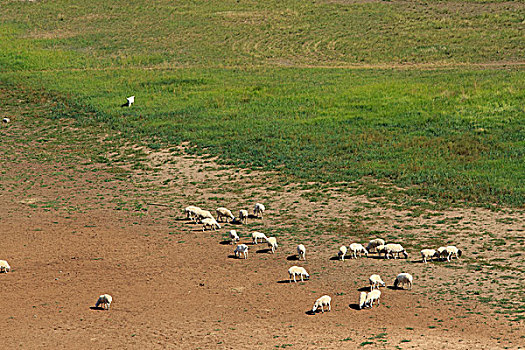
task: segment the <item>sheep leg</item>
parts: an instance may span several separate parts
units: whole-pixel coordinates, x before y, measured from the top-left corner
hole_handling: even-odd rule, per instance
[[[323,314],[324,312],[323,303],[322,305],[321,303],[321,308]]]

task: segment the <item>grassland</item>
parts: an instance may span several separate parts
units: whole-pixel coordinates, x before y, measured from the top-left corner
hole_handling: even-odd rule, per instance
[[[523,206],[525,195],[524,136],[525,112],[523,105],[525,88],[523,30],[525,5],[513,2],[487,1],[305,1],[223,1],[195,2],[93,1],[88,3],[65,1],[27,3],[0,1],[0,81],[48,91],[59,99],[55,116],[77,117],[82,124],[107,123],[128,138],[155,148],[190,141],[194,152],[220,155],[222,162],[253,168],[276,169],[297,179],[346,183],[367,176],[394,182],[433,199]],[[120,107],[128,95],[137,95],[137,104],[128,110]]]

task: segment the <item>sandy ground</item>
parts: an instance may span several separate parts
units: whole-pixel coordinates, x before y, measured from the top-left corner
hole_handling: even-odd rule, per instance
[[[3,143],[0,185],[0,232],[2,236],[0,258],[10,261],[12,272],[0,275],[0,343],[6,349],[124,349],[172,348],[177,349],[260,349],[281,348],[301,349],[372,348],[401,349],[520,349],[525,344],[523,322],[514,314],[496,313],[492,304],[508,300],[500,296],[509,287],[519,296],[512,303],[523,311],[523,255],[512,255],[523,250],[523,211],[516,210],[455,209],[428,216],[410,217],[409,212],[366,199],[352,188],[343,192],[328,190],[319,204],[309,201],[311,190],[292,183],[281,184],[278,176],[218,166],[213,160],[189,156],[179,152],[150,154],[145,158],[152,168],[134,170],[120,179],[115,177],[115,164],[98,164],[77,150],[93,141],[74,132],[61,132],[61,141],[54,144],[49,122],[31,127],[31,114],[23,109],[24,101],[5,108],[13,117],[14,123],[0,130]],[[341,244],[394,234],[412,224],[413,239],[423,244],[439,237],[446,224],[450,232],[443,243],[458,237],[454,243],[465,246],[466,256],[449,264],[441,262],[422,264],[417,249],[409,247],[410,259],[386,260],[371,257],[341,262],[333,258]],[[205,231],[183,218],[182,207],[193,203],[213,211],[220,204],[237,210],[252,207],[257,200],[268,205],[264,220],[251,218],[248,225],[225,224],[218,232]],[[358,292],[368,285],[368,275],[379,272],[389,287],[398,272],[410,272],[416,277],[412,291],[382,288],[381,307],[358,311]],[[233,259],[233,247],[224,241],[224,234],[233,227],[242,235],[241,242],[249,242],[248,235],[255,229],[277,236],[281,245],[274,256],[262,245],[250,245],[249,259]],[[473,251],[505,236],[516,243],[493,249],[486,257],[492,263],[479,266]],[[288,283],[287,269],[294,264],[306,267],[312,277],[304,283]],[[314,300],[324,294],[332,295],[332,312],[309,314]],[[97,297],[103,292],[114,296],[110,312],[93,309]],[[307,262],[295,261],[295,247],[299,241],[307,246]],[[360,217],[367,231],[358,233],[355,225],[347,224]],[[133,168],[123,163],[121,169]]]

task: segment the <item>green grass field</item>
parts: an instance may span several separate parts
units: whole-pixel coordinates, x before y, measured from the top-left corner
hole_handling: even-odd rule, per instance
[[[523,206],[525,202],[525,131],[525,74],[523,69],[525,4],[499,1],[208,1],[203,3],[187,1],[90,1],[17,2],[0,0],[0,81],[47,91],[57,97],[56,115],[76,116],[83,124],[103,122],[120,131],[124,136],[155,148],[190,141],[196,151],[219,155],[224,162],[239,166],[275,169],[299,179],[334,182],[354,181],[368,175],[408,187],[414,192],[434,199]],[[120,108],[128,95],[137,95],[133,108]]]

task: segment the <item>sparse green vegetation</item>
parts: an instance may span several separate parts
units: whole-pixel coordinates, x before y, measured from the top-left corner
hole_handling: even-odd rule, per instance
[[[491,69],[492,62],[520,63],[523,52],[520,31],[525,6],[521,3],[435,2],[381,2],[343,3],[298,1],[270,2],[209,1],[205,3],[160,1],[153,3],[138,1],[132,5],[98,0],[74,5],[64,1],[26,3],[3,0],[0,27],[0,81],[46,90],[59,98],[52,118],[73,117],[82,125],[104,122],[134,142],[157,149],[190,140],[193,153],[219,155],[222,163],[244,167],[278,170],[297,179],[346,183],[369,176],[408,187],[407,194],[416,194],[447,202],[498,203],[521,206],[525,197],[523,129],[525,114],[522,105],[525,78],[521,68]],[[386,195],[383,187],[369,185],[361,191],[372,197]],[[390,69],[407,64],[425,64],[440,70]],[[134,108],[121,109],[125,96],[138,95]],[[131,169],[149,171],[140,160]],[[463,68],[455,65],[468,62],[482,66]],[[313,193],[308,199],[320,203],[323,198]],[[127,16],[118,15],[123,7],[128,9]],[[358,69],[335,68],[354,64]],[[131,29],[137,35],[127,41]]]

